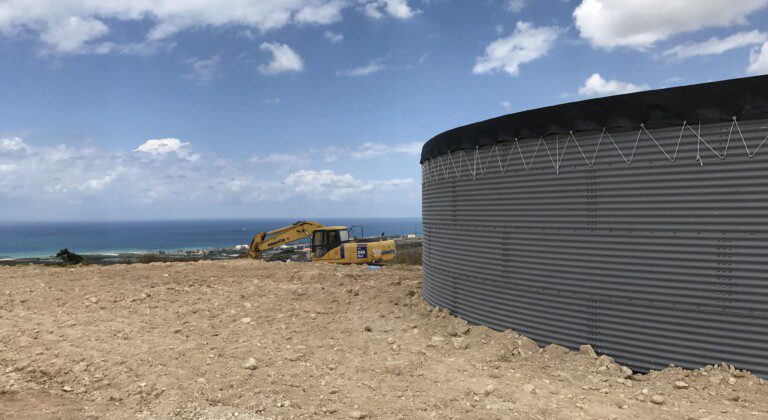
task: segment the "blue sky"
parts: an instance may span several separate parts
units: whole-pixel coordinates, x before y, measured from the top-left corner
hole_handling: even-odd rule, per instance
[[[420,214],[420,146],[431,137],[453,127],[511,112],[590,97],[768,73],[768,0],[697,1],[695,9],[683,0],[621,1],[617,0],[549,1],[521,0],[282,0],[184,1],[0,0],[0,220],[50,219],[132,219],[234,217],[416,216]]]

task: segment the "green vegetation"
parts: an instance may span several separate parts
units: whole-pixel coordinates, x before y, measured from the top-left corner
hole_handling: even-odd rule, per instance
[[[405,242],[406,241],[396,243],[397,250],[396,253],[396,258],[391,262],[395,264],[416,265],[422,265],[422,245],[421,241],[411,241]]]
[[[79,264],[83,262],[83,257],[80,255],[75,253],[68,250],[68,248],[64,248],[57,253],[56,257],[61,259],[66,264],[75,265]]]

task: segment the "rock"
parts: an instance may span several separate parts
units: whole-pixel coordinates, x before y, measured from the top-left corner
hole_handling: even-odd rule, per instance
[[[588,344],[585,344],[580,346],[579,350],[579,354],[587,356],[594,358],[598,357],[592,346]]]
[[[242,368],[249,370],[255,370],[257,367],[257,362],[255,358],[251,357],[242,365]]]
[[[390,338],[387,339],[387,343],[389,344],[393,344],[395,343],[395,339],[390,337]]]
[[[607,367],[615,361],[610,357],[606,355],[601,355],[597,360],[597,365],[601,367]]]
[[[621,369],[621,377],[624,379],[628,379],[632,377],[633,373],[632,369],[629,368],[625,366],[622,366]]]
[[[62,386],[62,390],[65,392],[71,392],[72,390],[72,388],[68,386],[64,386],[63,388]]]
[[[392,375],[396,376],[400,376],[402,372],[402,363],[392,362],[388,362],[385,367],[385,372]]]
[[[689,386],[686,382],[680,381],[676,381],[675,384],[674,384],[676,388],[681,389],[685,389],[689,388]]]
[[[241,322],[248,324],[250,324],[252,320],[248,317],[245,317],[241,319]]]
[[[523,390],[527,392],[534,393],[536,393],[533,391],[536,391],[535,387],[531,384],[526,384],[523,386]]]
[[[737,380],[735,378],[731,377],[732,378],[728,378],[728,382],[731,386],[732,385],[736,384]]]
[[[366,332],[371,332],[372,330],[370,326],[366,325],[363,330]]]
[[[454,349],[459,350],[464,350],[468,348],[468,344],[465,340],[458,338],[457,339],[453,339],[453,345]]]
[[[534,353],[538,351],[539,347],[537,343],[529,338],[525,337],[521,337],[518,341],[519,341],[519,350],[521,355],[526,355]]]
[[[286,359],[290,361],[297,361],[303,358],[304,356],[304,354],[300,353],[293,353],[286,356]]]
[[[433,346],[437,346],[442,344],[445,340],[443,337],[439,336],[433,336],[432,338],[431,336],[430,342]]]
[[[714,385],[718,385],[722,382],[723,378],[723,377],[719,375],[715,375],[709,378],[709,380],[710,384]]]
[[[364,419],[368,417],[368,414],[364,412],[360,411],[354,411],[349,414],[349,416],[350,418],[355,419]]]
[[[660,405],[664,404],[665,401],[664,398],[659,395],[656,394],[651,397],[650,400],[653,404]]]
[[[566,348],[557,344],[552,343],[544,348],[544,351],[549,354],[556,355],[564,355],[569,353],[569,350]]]
[[[496,389],[496,387],[492,384],[486,387],[483,392],[485,396],[488,396],[493,393]]]

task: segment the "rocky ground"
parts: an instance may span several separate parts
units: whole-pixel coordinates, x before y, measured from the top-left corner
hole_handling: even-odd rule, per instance
[[[238,260],[234,261],[74,267],[0,267],[0,417],[127,417],[362,418],[665,418],[669,419],[768,418],[768,384],[752,375],[723,365],[690,372],[674,367],[644,375],[635,374],[585,347],[579,353],[553,345],[540,349],[535,343],[510,331],[500,332],[468,325],[444,311],[429,309],[420,297],[420,267],[390,266],[374,271],[362,266],[346,267],[307,263],[272,263]]]

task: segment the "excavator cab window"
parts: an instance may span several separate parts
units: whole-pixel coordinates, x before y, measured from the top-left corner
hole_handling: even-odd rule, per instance
[[[349,235],[347,230],[332,230],[328,231],[317,231],[313,232],[312,250],[316,257],[321,258],[329,251],[339,246],[341,243],[349,241]]]

